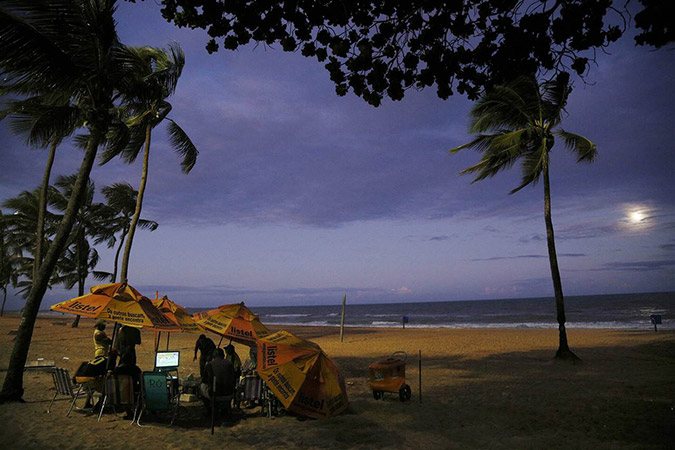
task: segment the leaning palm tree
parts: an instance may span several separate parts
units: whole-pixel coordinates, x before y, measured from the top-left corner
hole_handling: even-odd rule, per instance
[[[544,186],[544,211],[550,266],[554,289],[559,330],[559,347],[556,354],[557,359],[578,359],[574,353],[569,349],[565,325],[566,321],[562,285],[557,260],[551,212],[550,183],[549,177],[550,153],[558,136],[575,155],[578,162],[593,162],[597,153],[596,145],[585,137],[557,128],[561,121],[570,90],[569,75],[564,72],[554,80],[538,84],[534,76],[519,78],[509,84],[497,87],[481,97],[471,111],[471,134],[479,134],[475,140],[449,151],[454,153],[466,148],[475,149],[483,154],[479,163],[464,170],[461,174],[472,173],[477,175],[473,182],[491,177],[521,161],[523,175],[521,184],[511,191],[511,195],[530,184],[536,184],[542,177]]]
[[[0,317],[4,316],[4,310],[7,297],[7,289],[10,284],[15,284],[18,280],[18,261],[10,244],[10,232],[8,223],[5,219],[4,214],[0,210],[0,289],[3,293],[2,305],[0,309]]]
[[[94,202],[95,188],[94,182],[90,180],[87,186],[84,200],[79,208],[75,224],[71,232],[71,236],[65,252],[60,259],[56,269],[60,274],[56,281],[65,285],[67,290],[78,284],[78,296],[84,295],[84,287],[87,276],[93,274],[97,280],[110,279],[110,273],[93,271],[98,261],[98,252],[90,245],[89,238],[94,239],[94,243],[98,244],[107,239],[113,234],[113,217],[109,208],[104,204]],[[59,176],[55,183],[56,188],[51,203],[58,210],[63,211],[67,206],[76,178],[76,174],[68,176]],[[78,314],[72,324],[73,329],[78,326],[80,318]]]
[[[113,217],[113,234],[108,241],[108,247],[114,246],[117,242],[116,234],[119,233],[119,243],[115,254],[114,263],[114,269],[112,277],[113,282],[117,281],[119,259],[124,243],[132,222],[136,206],[138,193],[130,184],[123,182],[119,182],[103,188],[100,190],[106,200],[106,204],[111,210]],[[152,231],[158,229],[158,222],[143,219],[139,219],[137,223],[138,227]]]
[[[120,280],[127,281],[130,254],[137,225],[139,221],[148,177],[151,136],[154,127],[167,120],[171,146],[183,157],[181,165],[184,173],[189,173],[196,162],[198,151],[188,136],[176,122],[167,117],[173,107],[165,99],[174,93],[184,65],[184,54],[178,43],[172,43],[167,51],[149,47],[144,47],[132,49],[138,57],[146,62],[144,76],[135,83],[133,99],[127,104],[130,114],[127,123],[132,131],[129,144],[122,152],[116,147],[109,148],[103,154],[100,162],[104,163],[120,154],[125,161],[130,163],[136,160],[143,146],[143,161],[142,174],[133,217],[126,238],[120,273]]]
[[[70,235],[98,149],[115,117],[112,112],[119,103],[120,95],[129,87],[131,78],[139,70],[138,59],[118,40],[113,16],[116,0],[4,0],[0,5],[0,71],[3,75],[0,95],[48,98],[49,104],[74,104],[81,110],[82,123],[86,123],[89,136],[73,191],[55,237],[44,258],[28,296],[0,396],[0,401],[20,401],[23,394],[23,370],[29,349],[36,317],[50,278]]]

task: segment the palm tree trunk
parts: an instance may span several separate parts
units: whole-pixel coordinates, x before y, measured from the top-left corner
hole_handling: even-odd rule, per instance
[[[555,245],[554,232],[551,214],[550,184],[548,166],[548,158],[546,155],[543,169],[545,204],[545,218],[549,258],[553,283],[556,305],[557,315],[557,319],[559,327],[559,347],[555,356],[556,359],[562,359],[579,360],[579,358],[569,349],[566,332],[565,324],[566,320],[564,306],[564,300],[561,279],[558,265]]]
[[[1,318],[4,314],[4,309],[7,297],[7,291],[6,287],[3,288],[3,299],[2,306],[0,310],[0,316]]]
[[[43,177],[40,194],[36,238],[35,251],[33,267],[33,279],[37,278],[39,267],[42,261],[42,248],[44,237],[44,228],[47,205],[47,201],[49,182],[57,145],[57,139],[53,138],[51,143],[48,158]]]
[[[128,232],[128,228],[126,227],[125,227],[121,236],[120,240],[120,244],[116,252],[115,258],[114,261],[114,269],[112,282],[114,283],[118,280],[117,279],[119,260],[120,254],[123,247],[124,246],[125,238]]]
[[[101,131],[108,127],[92,127],[89,142],[83,158],[73,190],[72,194],[54,240],[50,246],[40,267],[37,276],[32,285],[23,310],[22,320],[19,325],[14,346],[10,358],[9,365],[0,396],[0,403],[12,401],[22,401],[23,391],[23,373],[29,350],[35,323],[40,305],[57,262],[67,242],[76,218],[79,209],[84,199],[88,180],[96,157],[98,147],[103,135]]]
[[[128,278],[128,270],[130,253],[137,224],[139,220],[141,212],[144,193],[146,187],[148,171],[149,153],[151,137],[151,126],[149,123],[146,128],[146,134],[144,154],[142,173],[141,181],[138,192],[135,211],[130,225],[123,256],[120,278],[122,282],[126,283]]]
[[[76,258],[77,262],[78,289],[78,297],[84,296],[84,280],[82,274],[82,247],[83,232],[81,229],[79,233],[78,231]],[[71,325],[71,328],[78,328],[81,315],[76,315],[76,317]]]

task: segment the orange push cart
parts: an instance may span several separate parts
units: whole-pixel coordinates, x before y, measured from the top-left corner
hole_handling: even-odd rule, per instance
[[[407,359],[407,354],[403,351],[397,351],[388,357],[374,363],[369,366],[369,381],[373,394],[374,399],[378,400],[382,398],[385,392],[398,393],[399,397],[402,402],[411,399],[411,390],[410,386],[406,384],[405,371],[405,367]]]

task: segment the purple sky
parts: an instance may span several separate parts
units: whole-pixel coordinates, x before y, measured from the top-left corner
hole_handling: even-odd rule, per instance
[[[181,174],[178,158],[168,146],[164,127],[158,127],[153,134],[148,188],[142,217],[160,222],[158,231],[136,233],[129,282],[149,297],[157,290],[185,306],[209,306],[242,301],[250,305],[338,304],[345,292],[352,303],[456,300],[552,296],[543,217],[543,187],[539,185],[508,195],[521,179],[518,169],[472,185],[471,178],[457,173],[479,159],[474,152],[447,155],[448,149],[468,141],[467,115],[472,103],[459,95],[442,102],[433,90],[408,92],[402,102],[386,101],[377,109],[351,94],[339,98],[322,64],[301,56],[259,46],[208,55],[204,48],[207,37],[204,31],[179,29],[163,21],[155,2],[120,3],[117,15],[119,33],[124,44],[163,46],[175,39],[186,52],[186,66],[174,97],[171,117],[183,127],[201,152],[191,174]],[[625,37],[606,54],[601,54],[585,85],[577,79],[562,128],[590,137],[600,148],[597,162],[579,166],[560,144],[553,150],[552,173],[553,215],[564,292],[569,295],[675,290],[675,60],[672,49],[656,51],[634,47],[631,37]],[[0,201],[39,185],[46,152],[27,149],[3,121],[0,125]],[[129,166],[116,161],[94,169],[92,176],[98,189],[119,180],[139,186],[141,160]],[[57,153],[54,175],[74,173],[81,153],[64,144]],[[43,307],[76,295],[56,287],[47,293]],[[101,270],[112,270],[113,252],[101,247]],[[7,309],[18,309],[22,301],[9,297]]]

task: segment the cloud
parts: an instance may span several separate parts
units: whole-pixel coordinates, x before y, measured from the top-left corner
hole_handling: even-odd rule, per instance
[[[471,261],[496,261],[500,260],[523,259],[539,259],[544,258],[548,259],[548,255],[517,255],[515,256],[499,256],[487,258],[479,258],[471,259]],[[583,257],[587,256],[586,254],[576,253],[560,253],[556,255],[559,257]]]
[[[411,294],[413,290],[405,286],[402,286],[402,287],[395,289],[390,290],[395,294],[399,295],[401,294],[405,295],[406,294]]]
[[[606,263],[603,268],[595,269],[596,270],[607,270],[630,271],[635,271],[639,272],[660,270],[675,267],[675,260],[654,260],[652,261],[620,262]]]
[[[537,233],[533,233],[519,238],[519,242],[526,243],[535,241],[539,242],[540,241],[544,241],[545,239],[545,235]]]
[[[450,236],[446,235],[441,235],[437,236],[434,236],[428,239],[430,241],[445,241],[450,239]]]
[[[675,244],[664,244],[659,246],[660,249],[668,251],[675,251]]]

